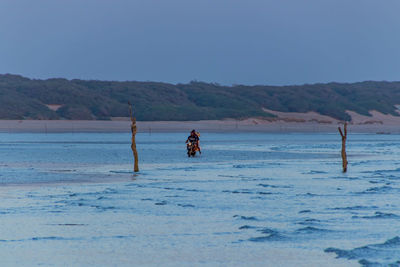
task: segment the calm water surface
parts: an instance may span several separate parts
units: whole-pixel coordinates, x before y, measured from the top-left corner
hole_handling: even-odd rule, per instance
[[[2,226],[0,230],[0,256],[4,265],[87,265],[92,264],[108,266],[155,265],[275,265],[319,265],[329,259],[329,264],[376,266],[400,265],[400,135],[349,134],[348,141],[349,170],[347,174],[341,173],[340,134],[225,134],[203,133],[201,137],[202,155],[195,158],[186,158],[185,146],[186,133],[137,134],[141,173],[132,176],[133,163],[129,134],[76,134],[0,134],[0,215]],[[290,258],[285,252],[292,251]]]

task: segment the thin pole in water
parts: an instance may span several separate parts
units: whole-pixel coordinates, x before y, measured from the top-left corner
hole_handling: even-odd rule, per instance
[[[131,142],[132,140],[131,147],[134,158],[134,172],[139,172],[138,159],[138,153],[136,147],[136,143],[135,136],[137,132],[136,119],[136,118],[133,113],[132,108],[132,106],[130,102],[128,102],[129,106],[130,115],[131,121],[131,127],[132,137]]]
[[[348,163],[347,159],[346,148],[347,130],[347,122],[345,122],[344,126],[344,130],[343,133],[339,125],[338,129],[342,139],[342,147],[341,151],[342,161],[343,171],[344,173],[347,172],[347,167]]]

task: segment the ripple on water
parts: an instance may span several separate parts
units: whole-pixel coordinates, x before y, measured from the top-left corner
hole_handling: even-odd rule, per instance
[[[249,229],[253,229],[258,228],[256,226],[244,225],[239,227],[240,230]]]
[[[232,217],[236,218],[240,218],[238,219],[244,220],[257,221],[258,219],[254,216],[245,216],[235,215]]]
[[[298,224],[303,225],[313,225],[320,224],[321,222],[320,220],[312,218],[308,218],[308,219],[303,220],[305,221],[298,222]]]
[[[266,188],[292,188],[292,186],[288,185],[278,185],[262,184],[258,184],[258,186]]]
[[[269,234],[261,236],[249,238],[248,240],[252,242],[262,242],[279,241],[285,241],[289,239],[289,238],[284,235],[281,234],[277,232],[274,232]]]
[[[299,214],[310,213],[311,213],[311,210],[302,210],[298,212]]]
[[[296,233],[306,234],[323,233],[330,233],[335,231],[327,229],[320,228],[309,226],[301,228],[300,228],[296,230]]]
[[[400,217],[400,216],[392,213],[385,213],[377,211],[374,215],[370,216],[352,216],[352,218],[356,218],[371,219],[399,219]]]
[[[240,189],[236,190],[224,190],[221,192],[225,193],[240,194],[253,194],[255,193],[251,191],[253,190],[245,189]]]
[[[390,239],[383,243],[379,244],[372,244],[361,247],[348,250],[341,249],[335,248],[329,248],[325,249],[325,252],[330,253],[335,253],[337,256],[337,258],[345,258],[350,260],[357,259],[361,265],[366,266],[399,266],[400,262],[399,260],[400,256],[400,237],[397,236],[391,239]]]
[[[4,239],[0,239],[0,242],[3,243],[10,243],[18,242],[37,241],[70,241],[83,240],[83,238],[79,238],[69,237],[70,238],[55,236],[43,236],[41,237],[35,237],[24,239],[10,239],[6,240]]]
[[[347,210],[351,211],[356,210],[367,210],[376,209],[379,207],[375,206],[364,206],[359,205],[355,206],[341,207],[332,208],[331,210]]]
[[[381,170],[383,169],[379,170],[363,171],[360,172],[362,173],[376,174],[389,173],[398,173],[400,172],[400,168],[396,168],[398,169],[386,170]]]
[[[358,193],[361,194],[378,194],[387,193],[395,191],[399,191],[399,189],[398,188],[394,188],[390,186],[386,185],[383,186],[375,187],[373,187],[369,188],[361,192]]]

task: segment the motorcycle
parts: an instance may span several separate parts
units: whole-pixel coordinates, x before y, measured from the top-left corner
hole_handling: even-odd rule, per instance
[[[187,145],[187,153],[188,157],[194,157],[197,151],[199,151],[197,144],[193,142],[188,142]]]

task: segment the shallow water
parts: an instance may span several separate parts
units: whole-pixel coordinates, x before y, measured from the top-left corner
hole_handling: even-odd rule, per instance
[[[11,265],[130,265],[277,265],[291,266],[352,265],[379,266],[398,265],[400,258],[400,135],[373,135],[349,134],[348,145],[349,172],[345,174],[341,173],[340,138],[339,134],[273,134],[249,133],[225,134],[203,133],[201,137],[202,155],[195,158],[186,158],[185,149],[186,133],[150,134],[137,134],[141,173],[132,176],[132,157],[129,134],[76,134],[0,134],[1,163],[0,184],[0,213],[2,225],[0,232],[0,256],[4,264]]]

